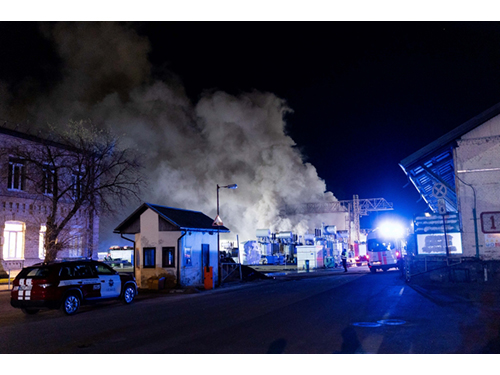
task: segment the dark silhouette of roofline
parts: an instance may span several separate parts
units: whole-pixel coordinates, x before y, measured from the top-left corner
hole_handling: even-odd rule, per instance
[[[170,217],[161,211],[162,208],[169,210],[173,210],[181,212],[185,214],[198,216],[199,217],[204,217],[211,221],[210,217],[199,211],[195,211],[153,204],[145,202],[140,206],[114,229],[113,233],[122,233],[123,228],[128,226],[131,222],[135,220],[145,211],[149,208],[151,209],[164,219],[181,230],[200,231],[221,232],[223,233],[230,232],[228,228],[224,226],[202,226],[198,227],[194,226],[189,226],[184,223],[177,223]]]
[[[465,134],[489,120],[500,114],[500,103],[498,103],[483,112],[467,121],[419,150],[404,159],[400,162],[400,166],[407,170],[412,164],[444,147],[448,146]]]
[[[41,144],[55,147],[65,149],[71,151],[78,152],[79,150],[71,146],[47,139],[34,135],[16,130],[10,129],[0,125],[0,134],[3,134],[18,138],[24,139],[33,142]]]

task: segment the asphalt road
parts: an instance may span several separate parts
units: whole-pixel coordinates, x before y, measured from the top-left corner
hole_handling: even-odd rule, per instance
[[[397,271],[372,274],[359,269],[358,272],[313,274],[307,277],[282,276],[274,280],[256,281],[195,294],[143,295],[128,307],[117,301],[82,307],[78,315],[67,317],[56,311],[43,311],[34,316],[25,316],[21,311],[10,307],[7,292],[0,292],[0,353],[191,353],[196,354],[231,353],[286,353],[290,354],[305,353],[473,353],[496,352],[500,346],[498,308],[458,299],[429,297],[404,283]]]

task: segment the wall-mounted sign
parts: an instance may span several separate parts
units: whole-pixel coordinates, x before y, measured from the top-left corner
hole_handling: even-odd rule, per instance
[[[460,229],[459,213],[445,213],[443,214],[419,215],[414,218],[414,233],[416,234],[417,246],[417,254],[431,255],[454,254],[462,254],[463,250]]]
[[[500,233],[500,212],[484,212],[480,214],[481,222],[481,228],[483,233]]]
[[[462,254],[463,251],[462,246],[461,233],[447,233],[446,236],[442,233],[434,233],[432,234],[421,234],[417,235],[417,253],[420,255],[441,255],[446,254],[448,249],[449,254]]]
[[[500,246],[500,234],[485,234],[485,247],[488,248],[499,248]]]
[[[458,213],[447,213],[444,215],[440,215],[432,214],[429,216],[421,215],[415,216],[414,221],[414,233],[417,234],[440,233],[444,233],[444,225],[446,225],[446,232],[450,233],[455,232],[460,232],[460,226],[459,217]]]

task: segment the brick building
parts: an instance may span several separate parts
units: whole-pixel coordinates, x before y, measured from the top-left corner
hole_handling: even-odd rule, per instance
[[[0,126],[0,276],[5,276],[10,269],[14,274],[24,266],[28,266],[43,261],[45,254],[43,245],[46,226],[47,215],[51,210],[51,182],[48,173],[42,180],[42,188],[26,175],[30,167],[20,158],[9,151],[15,143],[26,147],[39,145],[43,142],[48,143],[40,138]],[[84,209],[79,209],[58,238],[61,245],[61,249],[58,254],[58,258],[90,257],[97,257],[97,250],[99,227],[99,218]],[[65,216],[72,207],[69,195],[67,200],[59,201],[60,216]],[[70,174],[58,178],[68,179],[69,183],[77,181],[74,175]],[[57,148],[65,148],[61,145],[50,141],[50,147]],[[76,182],[73,193],[78,190]]]

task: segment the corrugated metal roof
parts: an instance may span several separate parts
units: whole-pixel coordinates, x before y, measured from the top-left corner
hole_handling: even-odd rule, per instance
[[[456,140],[460,139],[463,135],[474,129],[492,118],[500,114],[500,103],[499,103],[471,119],[399,162],[401,167],[422,197],[434,212],[438,212],[438,198],[434,196],[433,191],[434,184],[443,184],[447,189],[446,194],[443,198],[448,212],[457,212],[458,208],[456,192],[453,150],[456,145]]]
[[[126,219],[119,225],[115,228],[114,233],[124,233],[125,228],[127,228],[129,224],[137,219],[145,210],[149,208],[153,210],[164,219],[171,223],[181,230],[190,230],[197,231],[195,230],[229,232],[228,228],[224,226],[212,226],[214,220],[201,212],[182,209],[164,206],[148,203],[144,203]]]

